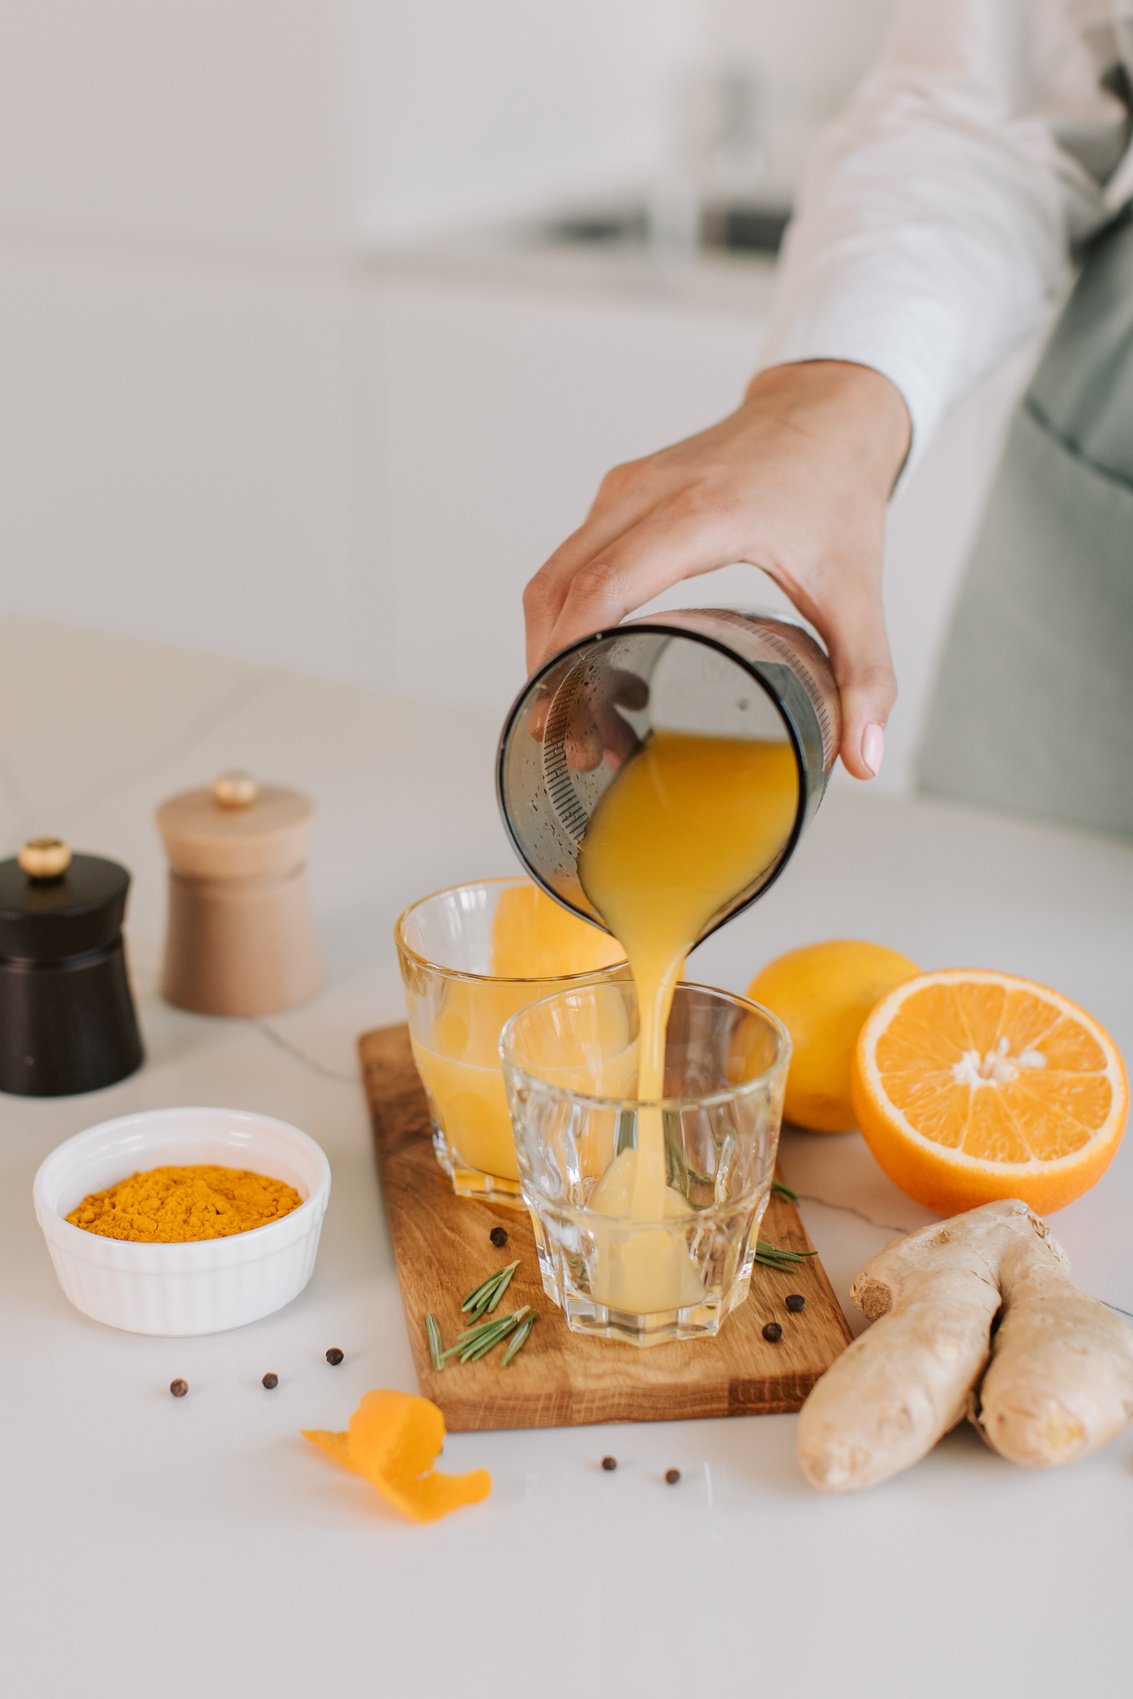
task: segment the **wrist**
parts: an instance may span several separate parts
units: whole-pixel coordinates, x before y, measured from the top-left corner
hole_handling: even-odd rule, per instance
[[[773,409],[784,426],[818,439],[872,483],[884,499],[888,499],[908,455],[911,441],[911,421],[906,403],[896,384],[872,367],[846,361],[816,360],[772,366],[756,374],[746,390],[743,404]]]

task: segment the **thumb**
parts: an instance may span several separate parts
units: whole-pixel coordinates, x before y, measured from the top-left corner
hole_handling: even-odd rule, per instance
[[[843,596],[829,614],[823,629],[841,698],[842,720],[841,758],[848,771],[859,779],[870,779],[879,773],[883,759],[885,729],[897,692],[879,587],[864,588],[850,596]]]

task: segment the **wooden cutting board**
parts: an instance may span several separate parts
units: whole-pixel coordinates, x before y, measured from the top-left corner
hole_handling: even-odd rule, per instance
[[[797,1411],[815,1382],[850,1340],[848,1326],[817,1256],[782,1273],[756,1265],[748,1301],[727,1319],[718,1337],[641,1349],[570,1332],[561,1313],[543,1292],[527,1213],[456,1197],[434,1157],[426,1099],[413,1062],[407,1028],[401,1025],[366,1033],[359,1042],[366,1093],[370,1105],[379,1169],[419,1389],[441,1407],[450,1431],[569,1426],[616,1421],[653,1421]],[[426,1312],[436,1315],[446,1344],[454,1342],[461,1327],[460,1300],[492,1271],[517,1257],[521,1260],[501,1310],[532,1305],[540,1317],[526,1344],[505,1371],[499,1366],[499,1350],[480,1363],[461,1365],[454,1358],[441,1374],[431,1368],[424,1327]],[[760,1235],[782,1248],[812,1249],[794,1205],[773,1193]],[[492,1247],[488,1234],[499,1224],[510,1234],[506,1248]],[[780,1322],[783,1337],[772,1344],[760,1332],[767,1321]],[[802,1313],[788,1312],[784,1299],[796,1291],[807,1299]]]

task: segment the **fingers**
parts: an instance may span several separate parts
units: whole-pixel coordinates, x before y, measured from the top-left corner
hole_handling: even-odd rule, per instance
[[[529,676],[552,650],[550,639],[576,573],[646,513],[651,498],[644,486],[644,480],[631,478],[628,468],[615,468],[604,480],[588,519],[553,553],[528,584],[523,594],[527,664]]]
[[[574,571],[546,640],[546,646],[540,659],[589,634],[616,625],[632,611],[677,582],[726,564],[733,557],[726,534],[726,517],[699,510],[679,512],[671,502],[656,509],[609,542]]]
[[[645,706],[649,693],[645,680],[633,673],[619,669],[601,675],[596,688],[580,690],[573,702],[569,724],[563,736],[563,745],[569,767],[576,771],[592,771],[604,761],[613,772],[624,764],[640,745],[638,735],[619,709],[638,710]],[[544,714],[542,731],[547,722]]]
[[[896,698],[897,690],[886,629],[879,584],[856,584],[848,577],[840,582],[837,595],[815,622],[826,641],[841,698],[842,716],[841,757],[846,768],[858,779],[875,778],[882,764],[886,723]]]
[[[580,690],[571,705],[570,720],[562,739],[569,767],[581,771],[593,770],[605,758],[612,766],[611,753],[621,763],[637,746],[638,738],[617,709],[635,711],[644,708],[649,700],[649,685],[638,674],[622,669],[616,669],[602,675],[597,690]],[[541,680],[539,693],[528,712],[527,732],[537,741],[543,741],[554,700],[570,669],[569,660],[551,669]]]
[[[616,670],[607,675],[601,688],[592,696],[591,707],[602,745],[602,758],[611,771],[615,772],[639,749],[640,741],[635,729],[618,709],[634,710],[643,708],[648,701],[649,691],[645,680],[634,673],[623,670]]]

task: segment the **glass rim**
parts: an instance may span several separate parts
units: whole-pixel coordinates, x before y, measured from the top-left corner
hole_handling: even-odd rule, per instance
[[[416,899],[399,914],[394,926],[394,941],[398,952],[418,966],[452,979],[469,983],[525,986],[532,985],[573,986],[599,980],[612,973],[629,973],[628,963],[624,957],[604,967],[588,969],[565,974],[517,975],[486,974],[447,966],[432,959],[413,947],[405,936],[405,925],[417,910],[438,899],[461,891],[518,885],[546,891],[530,874],[524,872],[461,882],[439,888]],[[567,911],[612,939],[612,934],[572,909],[566,907]]]
[[[767,1007],[739,994],[694,982],[681,980],[675,988],[674,999],[683,991],[703,992],[731,1003],[759,1016],[774,1030],[779,1041],[779,1050],[774,1060],[753,1079],[710,1092],[655,1098],[596,1095],[557,1085],[507,1054],[513,1028],[526,1014],[564,994],[556,990],[528,1005],[510,1017],[501,1030],[498,1050],[505,1073],[519,1074],[557,1101],[579,1103],[604,1109],[619,1110],[709,1108],[742,1099],[762,1089],[775,1069],[789,1066],[793,1048],[790,1034],[784,1022]],[[617,980],[628,979],[632,984],[632,975],[626,974]]]

